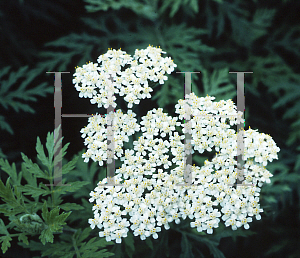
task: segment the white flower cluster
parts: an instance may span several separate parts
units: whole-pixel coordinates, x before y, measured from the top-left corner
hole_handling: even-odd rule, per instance
[[[151,98],[150,94],[153,90],[148,84],[148,80],[162,84],[169,78],[165,75],[171,73],[177,65],[173,63],[170,57],[160,57],[163,52],[160,48],[149,46],[145,49],[135,51],[135,55],[132,57],[121,50],[109,49],[106,54],[99,56],[98,63],[94,63],[90,62],[82,67],[77,67],[74,76],[73,82],[75,85],[76,90],[80,92],[79,97],[91,98],[91,103],[93,104],[97,103],[99,108],[103,105],[106,109],[110,105],[116,107],[115,99],[117,98],[112,95],[118,93],[121,96],[125,96],[124,98],[128,103],[128,107],[132,108],[134,104],[139,104],[140,99]],[[108,92],[111,92],[112,96],[109,96]]]
[[[254,215],[259,221],[262,210],[259,204],[259,198],[260,188],[264,182],[269,182],[272,175],[265,168],[266,162],[271,161],[277,157],[278,148],[270,136],[263,134],[251,129],[244,131],[245,149],[244,156],[245,160],[244,173],[245,179],[244,183],[254,185],[234,188],[229,184],[234,184],[238,175],[236,171],[237,163],[237,133],[229,127],[240,122],[241,114],[236,113],[236,108],[231,100],[217,102],[213,102],[214,97],[199,98],[192,93],[176,105],[176,113],[180,114],[179,118],[183,119],[184,114],[181,107],[188,103],[191,108],[191,119],[188,126],[183,129],[190,128],[188,132],[193,136],[190,149],[182,142],[184,135],[180,136],[175,130],[175,126],[186,125],[162,112],[161,108],[150,111],[142,118],[141,129],[144,133],[134,144],[134,150],[125,150],[125,157],[120,158],[124,163],[121,168],[116,169],[115,181],[124,185],[103,187],[107,179],[102,180],[91,194],[90,202],[94,202],[94,219],[88,220],[93,229],[96,225],[100,230],[100,236],[105,236],[107,241],[114,240],[119,244],[122,237],[126,237],[129,229],[143,240],[149,236],[158,237],[157,232],[161,231],[161,226],[168,230],[170,222],[180,223],[180,218],[184,219],[188,217],[193,220],[190,227],[196,227],[199,232],[205,231],[209,234],[213,233],[213,228],[217,228],[221,219],[234,230],[242,226],[247,230]],[[193,165],[192,170],[193,182],[191,186],[179,186],[184,183],[185,155],[196,152],[212,151],[212,147],[219,152],[211,161],[206,160],[204,166],[200,167]]]
[[[114,159],[120,159],[123,163],[121,167],[115,171],[115,186],[103,185],[109,182],[107,178],[103,179],[90,194],[89,202],[94,202],[94,218],[88,220],[92,229],[96,227],[100,230],[99,236],[120,243],[130,230],[143,240],[150,236],[156,239],[163,226],[167,230],[173,221],[177,224],[188,217],[192,220],[190,227],[213,234],[213,229],[218,227],[221,220],[234,230],[242,226],[247,230],[253,217],[260,219],[262,210],[259,203],[260,188],[264,182],[269,183],[272,175],[265,167],[267,163],[278,158],[277,154],[279,150],[271,136],[263,134],[251,129],[237,132],[230,127],[242,123],[242,115],[231,100],[215,102],[213,97],[198,97],[192,92],[174,106],[179,117],[171,117],[160,108],[149,111],[138,124],[134,113],[130,110],[125,114],[120,110],[110,113],[105,117],[98,115],[89,118],[89,124],[81,132],[88,149],[83,155],[84,161],[88,162],[90,158],[102,166],[104,161],[110,162],[112,157],[108,157],[107,137],[113,129]],[[148,79],[162,83],[166,80],[164,73],[171,73],[176,66],[169,58],[160,58],[161,49],[149,47],[145,50],[137,50],[133,59],[119,50],[111,50],[106,54],[99,57],[98,62],[103,64],[100,68],[90,63],[81,70],[76,71],[75,77],[76,88],[81,82],[80,95],[92,97],[100,106],[112,105],[106,98],[105,89],[113,85],[112,89],[125,97],[130,107],[149,94],[139,92],[146,88],[150,92],[147,82]],[[202,166],[191,166],[192,185],[188,185],[185,181],[186,158],[196,152],[217,152],[211,161],[206,160]],[[144,134],[133,142],[133,149],[123,151],[123,142],[128,141],[130,136],[140,131]],[[243,152],[244,166],[241,171],[235,158]],[[93,92],[96,87],[100,88],[101,96],[97,101]],[[92,70],[98,74],[97,80],[87,79]],[[233,187],[237,178],[243,181],[243,186]],[[121,67],[129,63],[131,67],[121,71]],[[107,70],[114,79],[110,85]],[[183,143],[188,134],[191,140]],[[237,143],[243,140],[243,148]],[[112,127],[106,126],[113,120]],[[179,134],[181,126],[184,135]],[[86,94],[88,87],[93,88]],[[129,99],[134,95],[133,100]]]
[[[110,112],[107,116],[103,117],[102,115],[97,114],[89,118],[89,125],[81,129],[82,138],[85,138],[84,144],[87,145],[88,151],[81,156],[84,158],[84,162],[88,162],[90,158],[94,161],[99,163],[99,166],[103,166],[103,161],[108,160],[107,154],[107,150],[109,146],[107,146],[107,134],[110,135],[109,130],[113,130],[114,140],[114,149],[115,153],[114,158],[115,160],[123,154],[123,149],[122,149],[124,141],[128,142],[130,138],[127,138],[135,133],[135,131],[140,131],[140,127],[137,123],[136,114],[129,110],[127,114],[123,114],[121,110],[117,110],[117,113]],[[107,124],[113,120],[113,127],[107,127]]]

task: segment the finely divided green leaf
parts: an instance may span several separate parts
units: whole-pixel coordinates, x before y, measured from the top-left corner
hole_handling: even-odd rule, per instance
[[[29,244],[28,239],[28,238],[25,233],[21,233],[20,235],[19,233],[18,240],[21,241],[27,245]]]
[[[30,184],[33,187],[37,187],[37,182],[35,174],[32,173],[28,171],[28,168],[27,170],[26,166],[24,162],[21,165],[21,169],[23,177],[27,182],[29,186]]]
[[[23,159],[25,163],[23,163],[26,169],[35,176],[39,178],[49,179],[49,175],[45,172],[40,169],[38,165],[32,162],[26,155],[21,152],[22,158]],[[48,164],[47,161],[46,164]],[[45,158],[46,160],[46,157]]]
[[[11,134],[12,134],[14,133],[10,125],[5,121],[5,117],[1,115],[0,116],[0,126],[2,130],[6,130],[7,131]]]
[[[73,170],[74,169],[76,164],[79,157],[80,156],[77,156],[75,157],[70,161],[62,167],[62,174],[66,174]]]
[[[4,235],[8,235],[9,233],[7,230],[7,229],[2,219],[0,219],[0,234]]]
[[[68,192],[75,192],[81,188],[83,186],[89,184],[89,182],[85,181],[77,181],[79,182],[74,182],[68,183],[70,182],[65,183],[68,185],[58,186],[60,185],[55,186],[54,190],[52,191],[55,193],[64,194]]]
[[[10,242],[12,239],[9,235],[6,236],[1,236],[0,239],[0,243],[2,242],[1,248],[4,254],[11,245]]]
[[[75,210],[81,210],[85,208],[80,205],[75,203],[63,203],[65,204],[60,204],[59,207],[64,210],[66,211]]]
[[[26,208],[22,199],[20,192],[17,191],[17,187],[15,186],[14,192],[12,189],[10,183],[10,178],[8,178],[6,182],[6,185],[3,184],[2,180],[0,180],[0,197],[2,198],[5,203],[2,207],[6,207],[7,209],[7,211],[10,215],[15,214],[26,211]]]
[[[13,185],[20,185],[21,180],[22,176],[22,173],[17,174],[15,163],[11,164],[13,165],[11,167],[9,163],[7,160],[1,159],[0,160],[0,165],[1,169],[9,175],[11,179]]]
[[[20,186],[20,188],[23,193],[27,195],[31,195],[33,197],[43,196],[51,194],[51,191],[49,189],[47,190],[35,187],[28,185],[24,185],[26,186]]]
[[[52,167],[53,169],[52,160],[50,162],[49,160],[46,156],[45,154],[43,145],[42,145],[39,137],[37,137],[36,150],[38,154],[37,155],[38,158],[42,163],[43,164],[51,171]]]
[[[53,209],[49,212],[47,206],[46,202],[45,201],[42,210],[42,216],[46,223],[48,227],[49,228],[44,229],[39,237],[44,245],[47,241],[53,243],[53,233],[58,232],[62,232],[62,226],[66,224],[65,219],[69,216],[71,212],[59,214],[59,208],[57,207]]]
[[[210,76],[206,70],[203,70],[203,78],[204,90],[203,95],[215,96],[216,100],[223,99],[232,99],[236,94],[236,87],[232,82],[231,84],[229,70],[228,68],[223,68],[225,69],[214,70],[212,74]]]

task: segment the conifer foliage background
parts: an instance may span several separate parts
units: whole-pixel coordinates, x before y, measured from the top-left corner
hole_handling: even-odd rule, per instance
[[[236,0],[89,0],[82,1],[13,0],[0,2],[0,131],[0,169],[1,173],[0,192],[0,239],[5,257],[67,257],[123,257],[300,257],[300,144],[300,25],[299,20],[300,2],[289,0],[276,1]],[[245,76],[246,126],[271,135],[280,148],[279,158],[267,167],[274,175],[272,183],[263,187],[261,197],[264,210],[262,220],[253,222],[248,230],[240,229],[234,232],[230,229],[220,227],[210,236],[200,234],[190,229],[188,221],[161,233],[158,240],[141,241],[131,235],[119,246],[99,238],[97,232],[88,229],[87,219],[92,217],[91,205],[88,201],[88,194],[105,174],[105,169],[99,169],[96,164],[85,164],[82,160],[83,143],[79,130],[88,123],[86,118],[62,118],[63,143],[65,147],[63,179],[72,185],[68,191],[48,189],[45,185],[51,180],[51,175],[43,172],[55,164],[50,150],[57,144],[53,141],[54,119],[54,77],[46,71],[67,71],[71,73],[62,75],[63,114],[79,114],[106,113],[91,106],[88,99],[80,99],[72,83],[72,76],[75,66],[80,66],[89,61],[96,62],[98,56],[106,52],[108,48],[121,48],[131,55],[136,48],[145,49],[149,44],[160,47],[170,55],[178,66],[176,71],[202,71],[197,75],[193,75],[192,90],[199,96],[213,95],[218,100],[236,97],[236,76],[228,71],[253,71]],[[174,72],[163,86],[154,86],[154,98],[140,102],[142,107],[134,110],[139,116],[143,115],[152,107],[163,107],[169,114],[174,115],[174,106],[180,98],[184,97],[184,76]],[[21,225],[17,219],[27,213],[37,213],[35,217],[24,216]],[[202,162],[201,158],[194,157],[196,162]]]

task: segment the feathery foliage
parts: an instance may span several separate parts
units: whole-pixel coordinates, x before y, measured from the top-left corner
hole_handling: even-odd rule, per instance
[[[1,35],[3,46],[1,50],[0,87],[0,126],[4,136],[1,140],[0,153],[1,180],[0,187],[1,204],[0,237],[3,252],[9,252],[15,238],[21,246],[46,257],[105,257],[113,254],[117,257],[207,257],[261,256],[268,257],[299,257],[300,193],[300,115],[300,79],[299,75],[300,41],[300,27],[297,21],[299,5],[297,1],[278,1],[202,0],[84,0],[75,7],[64,1],[37,0],[27,1],[20,0],[0,5]],[[169,231],[162,231],[159,240],[148,239],[142,242],[131,235],[120,245],[111,246],[89,229],[87,221],[90,216],[91,206],[87,199],[95,184],[105,176],[105,170],[94,164],[85,164],[80,157],[83,152],[81,139],[71,131],[63,130],[64,135],[72,139],[72,148],[67,151],[68,144],[63,146],[63,154],[74,158],[63,158],[62,178],[64,183],[71,186],[46,186],[53,181],[53,172],[58,160],[54,158],[54,148],[58,146],[52,134],[48,134],[45,149],[38,137],[36,146],[37,160],[33,161],[34,156],[22,154],[20,149],[13,150],[21,153],[22,162],[10,163],[10,145],[24,131],[29,132],[35,127],[43,133],[43,126],[49,118],[49,109],[28,125],[14,126],[6,112],[14,111],[12,119],[17,120],[22,111],[34,114],[36,110],[31,103],[37,100],[41,109],[48,103],[53,103],[52,96],[41,102],[39,98],[53,92],[53,86],[48,87],[46,71],[68,71],[72,74],[75,66],[94,60],[109,48],[121,48],[131,55],[135,49],[142,49],[150,45],[161,46],[178,66],[177,72],[192,71],[201,73],[192,75],[192,91],[198,96],[214,95],[218,99],[236,99],[236,76],[228,73],[232,71],[253,71],[245,76],[246,124],[270,134],[281,148],[278,160],[267,167],[273,175],[271,183],[262,189],[263,223],[257,222],[250,231],[238,230],[234,232],[221,227],[211,236],[203,236],[183,223],[178,227],[171,226]],[[152,84],[154,90],[151,104],[145,101],[145,106],[151,105],[164,108],[164,111],[174,114],[174,105],[178,99],[184,97],[184,75],[174,73],[162,87]],[[63,99],[63,108],[79,106],[77,94],[70,82],[63,82],[63,91],[68,98]],[[85,109],[82,104],[82,113],[95,113],[99,111],[94,107]],[[207,157],[192,157],[196,163],[202,163]],[[39,29],[36,38],[30,38],[35,29]],[[9,10],[14,10],[15,17],[10,18]],[[22,24],[35,24],[30,28],[25,28]],[[143,113],[143,101],[137,114]],[[67,123],[63,118],[64,129]],[[45,33],[53,27],[51,33]]]
[[[23,158],[22,169],[19,173],[17,173],[15,164],[10,165],[7,160],[1,159],[0,164],[1,170],[8,174],[8,178],[5,184],[0,179],[0,196],[4,204],[0,205],[1,213],[8,217],[10,222],[7,226],[1,219],[1,234],[2,250],[4,254],[10,246],[11,237],[16,237],[20,240],[32,250],[38,250],[42,251],[42,256],[51,255],[51,257],[70,257],[84,255],[87,257],[107,257],[112,255],[103,248],[109,244],[102,239],[95,238],[90,238],[90,230],[86,228],[82,233],[82,228],[74,229],[67,227],[67,220],[72,211],[84,209],[84,207],[75,203],[62,200],[66,193],[78,192],[84,186],[91,182],[85,181],[77,181],[64,185],[54,185],[54,170],[59,160],[55,154],[59,148],[61,139],[55,139],[54,135],[58,135],[58,127],[54,133],[48,133],[46,143],[47,155],[38,136],[36,147],[38,163],[34,163],[25,154],[21,153]],[[75,167],[78,156],[70,161],[62,166],[62,175],[69,174]],[[61,241],[55,241],[55,234],[64,233],[69,230],[72,234],[68,236],[64,234]],[[66,153],[68,143],[61,148],[62,158]],[[21,184],[23,178],[28,182],[25,186]],[[28,241],[28,238],[38,238],[39,242],[32,240]],[[46,243],[52,243],[51,247],[47,246]],[[65,179],[63,179],[61,184],[65,184]],[[66,242],[66,238],[72,240]],[[50,185],[44,183],[48,181]]]

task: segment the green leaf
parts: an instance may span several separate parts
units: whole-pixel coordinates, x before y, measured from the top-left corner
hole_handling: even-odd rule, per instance
[[[45,229],[42,231],[40,237],[39,235],[39,239],[41,239],[41,241],[43,244],[44,245],[48,242],[53,243],[54,236],[52,230],[50,228],[46,228],[48,229]]]
[[[213,243],[212,241],[208,242],[206,244],[208,247],[210,251],[213,256],[213,257],[218,258],[227,258],[224,255],[217,247],[218,244],[217,243]]]
[[[7,235],[10,233],[8,232],[6,227],[2,219],[0,219],[0,234]]]
[[[201,237],[201,240],[200,241],[204,243],[209,249],[211,253],[214,256],[212,257],[219,258],[225,258],[224,254],[219,250],[217,246],[219,245],[219,242],[217,241],[212,240],[205,237]]]
[[[35,176],[39,178],[49,179],[49,175],[45,172],[40,169],[38,165],[32,162],[25,154],[21,152],[22,158],[25,163],[23,163],[25,168],[31,173]]]
[[[27,211],[23,200],[20,192],[18,192],[17,187],[16,185],[13,192],[10,183],[10,178],[8,178],[6,182],[6,185],[3,184],[2,180],[0,180],[0,197],[2,198],[5,203],[2,207],[6,207],[6,209],[5,213],[9,213],[10,215],[17,214],[21,212],[25,212]]]
[[[48,249],[50,245],[46,244],[47,245],[44,245],[40,242],[35,241],[31,240],[29,241],[29,245],[24,244],[26,243],[20,242],[17,244],[21,246],[24,248],[28,248],[32,251],[37,251],[41,252],[42,250],[42,252]],[[39,258],[42,256],[37,257]]]
[[[40,140],[39,137],[37,137],[36,150],[38,154],[37,157],[42,163],[43,164],[48,168],[49,172],[51,171],[53,167],[52,160],[50,162],[49,160],[46,156],[44,150],[43,145],[42,145]],[[47,137],[48,139],[48,134]]]
[[[51,165],[52,161],[54,154],[55,150],[54,152],[54,139],[53,133],[48,132],[47,134],[46,143],[46,148],[48,152],[48,161]],[[54,134],[56,134],[58,132],[57,130]],[[58,142],[58,139],[56,139],[56,142]],[[44,152],[44,148],[42,151]],[[44,156],[43,158],[45,158]]]
[[[112,253],[108,253],[106,249],[103,249],[102,248],[107,245],[113,244],[112,242],[108,242],[103,238],[95,237],[91,239],[85,244],[81,245],[79,251],[83,253],[82,256],[87,258],[91,257],[92,258],[105,257],[109,257],[115,254]],[[101,249],[102,249],[102,250],[98,250]]]
[[[264,196],[264,200],[268,203],[276,203],[279,201],[273,196]]]
[[[0,94],[6,93],[13,84],[17,81],[18,77],[19,77],[23,76],[24,72],[28,69],[28,66],[24,66],[20,68],[18,72],[10,72],[9,77],[7,81],[3,81],[1,87]],[[9,67],[4,68],[5,73],[6,72],[8,72]]]
[[[51,192],[48,188],[47,190],[35,187],[28,185],[24,185],[26,186],[20,186],[21,191],[25,194],[27,195],[31,195],[33,197],[43,196],[51,194]]]
[[[0,89],[0,102],[2,106],[6,109],[10,106],[17,112],[21,110],[28,112],[34,113],[34,111],[28,104],[20,103],[19,99],[26,101],[35,101],[38,99],[34,96],[44,96],[48,93],[53,92],[53,88],[47,87],[48,83],[42,83],[34,88],[28,89],[26,87],[31,84],[36,77],[36,71],[32,70],[29,73],[28,66],[23,66],[16,72],[10,72],[9,75],[8,80],[3,80],[3,76],[7,74],[10,68],[11,67],[6,67],[1,70],[0,71],[1,88]],[[18,83],[18,80],[22,79],[25,78],[17,89],[13,90],[12,89],[13,86]]]
[[[3,152],[1,148],[0,149],[0,158],[7,158],[7,157]]]
[[[210,76],[207,70],[203,70],[203,80],[204,90],[203,95],[205,96],[207,95],[216,97],[217,101],[221,99],[232,99],[237,94],[236,91],[236,87],[232,82],[231,84],[229,70],[228,68],[223,68],[225,69],[214,70],[212,74]]]
[[[49,242],[53,243],[53,233],[56,232],[62,232],[62,226],[66,224],[65,219],[69,216],[71,212],[59,214],[59,207],[52,209],[49,213],[46,202],[44,202],[44,204],[42,208],[42,216],[48,227],[42,231],[40,238],[43,244],[47,242]]]
[[[189,243],[188,239],[184,233],[182,234],[181,247],[181,251],[180,258],[194,258],[194,255],[192,251],[192,247],[190,241]]]
[[[178,0],[178,1],[173,2],[173,4],[171,6],[171,12],[169,13],[169,17],[171,18],[176,14],[180,7],[181,3],[182,2]]]
[[[199,11],[198,1],[196,0],[191,0],[190,4],[191,6],[191,7],[195,13],[198,13]]]
[[[79,190],[83,186],[88,184],[91,182],[83,181],[78,181],[77,182],[73,182],[69,183],[69,182],[66,183],[70,185],[64,185],[60,186],[58,185],[54,187],[53,193],[66,194],[64,193],[71,192],[75,192]]]
[[[8,249],[11,246],[10,241],[13,239],[8,235],[6,236],[1,236],[0,239],[0,243],[2,242],[1,248],[3,253],[4,254]]]
[[[11,67],[9,66],[7,66],[3,68],[0,70],[0,78],[7,74],[8,74],[9,71]]]
[[[22,173],[17,174],[15,163],[11,164],[13,165],[11,167],[9,163],[7,160],[3,160],[1,157],[0,161],[0,165],[1,169],[9,175],[11,179],[13,185],[20,185],[21,180],[22,176]]]
[[[231,230],[231,228],[225,227],[225,225],[224,224],[220,224],[218,228],[213,231],[215,231],[213,235],[208,237],[212,238],[208,240],[213,240],[215,244],[219,243],[222,238],[231,237],[232,237],[234,242],[236,241],[237,237],[248,237],[257,234],[257,233],[250,230],[251,229],[245,230],[243,228],[239,228],[236,230]]]
[[[152,240],[148,237],[149,238],[146,238],[145,242],[148,247],[149,247],[152,251],[154,247],[153,246]]]
[[[14,133],[10,125],[5,121],[5,117],[1,115],[0,116],[0,126],[2,130],[6,130],[7,131],[11,134],[15,134]]]
[[[53,231],[59,231],[62,229],[62,225],[66,224],[65,221],[65,219],[69,216],[71,212],[67,213],[63,213],[59,215],[59,207],[52,209],[49,213],[46,202],[45,201],[42,210],[42,216],[45,221],[50,227]]]
[[[207,236],[203,236],[190,233],[182,232],[181,230],[181,233],[187,237],[191,238],[197,241],[197,242],[201,242],[205,244],[209,249],[213,257],[220,258],[225,258],[224,254],[216,247],[219,245],[219,239],[217,238],[216,237],[217,241],[215,239],[211,239]],[[186,242],[184,243],[187,244]],[[188,240],[184,240],[186,241]]]
[[[21,241],[27,245],[29,245],[28,239],[25,233],[21,233],[20,235],[19,233],[18,240]]]
[[[186,13],[188,15],[189,15],[200,12],[199,11],[198,2],[197,0],[175,0],[177,1],[170,0],[167,0],[163,1],[161,6],[159,10],[159,14],[162,16],[166,14],[163,14],[163,12],[170,7],[171,9],[169,13],[169,17],[172,18],[177,13],[179,9],[183,9],[186,6],[188,6]],[[189,11],[192,10],[193,12]]]
[[[157,19],[156,5],[157,0],[130,0],[108,1],[99,0],[101,1],[88,0],[85,0],[86,3],[88,3],[85,7],[88,12],[94,12],[102,10],[102,11],[106,11],[111,8],[115,10],[119,10],[121,8],[126,8],[131,10],[136,13],[136,14],[149,19],[153,20]]]
[[[74,170],[72,170],[72,173],[66,174],[63,179],[66,179],[66,183],[69,184],[68,182],[71,181],[84,181],[89,182],[90,186],[94,185],[96,179],[96,182],[101,180],[106,177],[106,171],[105,167],[101,167],[99,168],[98,164],[95,162],[89,163],[85,163],[82,158],[79,158],[79,159],[76,164],[76,166]],[[75,199],[88,196],[90,192],[90,187],[84,187],[79,191],[75,191],[72,195]],[[74,156],[72,160],[76,157],[76,156],[81,157],[85,150],[81,150],[78,154]],[[97,174],[97,178],[95,178],[96,176]],[[99,172],[100,169],[100,174]]]
[[[77,62],[84,64],[88,60],[92,60],[92,52],[95,47],[95,42],[102,41],[104,46],[106,40],[98,36],[90,35],[86,33],[79,34],[71,33],[70,35],[64,36],[54,41],[48,43],[44,46],[52,47],[52,49],[44,52],[41,52],[40,55],[44,60],[40,64],[41,69],[53,71],[56,70],[61,70],[63,71],[68,70],[69,64],[73,61],[71,61],[74,56],[80,56],[81,59]],[[53,51],[53,47],[56,47],[57,51]],[[66,47],[69,51],[63,51]]]
[[[92,230],[90,227],[88,227],[83,230],[83,232],[80,228],[77,232],[78,238],[78,242],[83,242],[90,234]]]
[[[26,166],[24,162],[21,165],[21,169],[23,177],[28,183],[28,185],[30,185],[34,187],[37,187],[37,183],[36,176],[28,171],[26,168]]]
[[[92,209],[93,205],[84,197],[79,200],[78,201],[84,209],[80,210],[79,210],[75,213],[74,211],[68,218],[68,222],[70,223],[74,223],[80,225],[81,227],[85,227],[83,226],[86,225],[86,221],[92,216]]]
[[[85,208],[80,205],[75,203],[63,203],[65,204],[60,204],[59,207],[64,210],[66,211],[75,210],[81,210]]]
[[[80,156],[77,156],[75,157],[69,162],[62,167],[62,174],[67,174],[74,169],[79,157]]]
[[[276,14],[276,10],[274,9],[257,9],[253,17],[253,25],[255,25],[262,28],[263,29],[270,27],[272,25],[272,21],[275,14]],[[261,33],[264,34],[265,34],[265,32]]]
[[[87,240],[91,233],[92,229],[90,227],[84,229],[82,233],[81,229],[79,229],[73,236],[77,246],[80,246],[79,250],[82,255],[82,257],[92,258],[93,257],[97,258],[98,257],[108,257],[114,255],[111,253],[107,252],[107,249],[102,249],[108,245],[112,245],[115,243],[111,242],[108,242],[103,238],[96,237],[92,238],[88,241]]]
[[[43,221],[38,215],[34,213],[35,214],[25,214],[18,218],[12,220],[15,226],[16,224],[15,230],[25,233],[34,234],[38,234],[42,232],[42,231],[45,227],[45,225]]]
[[[128,236],[124,238],[125,246],[125,250],[127,254],[130,258],[132,258],[135,250],[134,242],[134,238],[132,233],[130,232],[128,232],[127,235]]]

